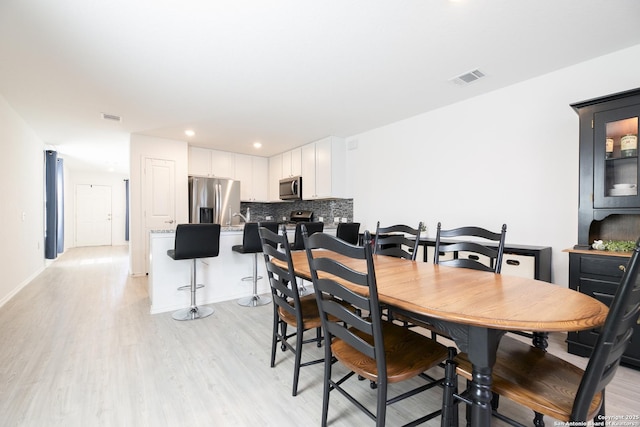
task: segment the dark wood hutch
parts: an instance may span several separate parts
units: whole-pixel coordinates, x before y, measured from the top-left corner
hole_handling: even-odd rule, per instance
[[[612,300],[629,257],[629,253],[594,250],[590,247],[595,240],[636,240],[640,235],[640,194],[638,190],[640,166],[637,147],[640,112],[640,88],[577,103],[571,105],[579,115],[579,181],[578,244],[569,250],[569,287],[592,296],[609,305]],[[568,333],[568,351],[573,354],[589,356],[598,334],[597,330]],[[630,344],[623,358],[623,363],[640,369],[640,325],[637,325]]]

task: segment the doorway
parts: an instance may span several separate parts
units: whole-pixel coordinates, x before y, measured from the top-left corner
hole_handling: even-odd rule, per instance
[[[75,189],[76,193],[75,238],[77,247],[88,246],[103,246],[112,245],[112,186],[84,184],[78,184]]]

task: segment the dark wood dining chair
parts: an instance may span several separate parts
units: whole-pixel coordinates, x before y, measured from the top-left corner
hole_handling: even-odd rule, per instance
[[[586,368],[582,369],[543,350],[506,336],[501,340],[492,374],[492,391],[534,411],[534,426],[544,427],[543,415],[547,415],[567,424],[585,425],[592,420],[605,426],[605,388],[613,378],[632,335],[632,328],[638,320],[640,309],[640,286],[637,281],[640,268],[640,238],[638,240],[610,306],[606,320],[599,334]],[[456,374],[470,380],[472,375],[472,366],[466,354],[462,353],[446,363],[447,380],[444,391],[443,411],[454,411],[456,402],[469,400],[465,392],[458,394],[455,389],[457,382]],[[503,415],[494,413],[499,418],[513,425],[523,425]]]
[[[377,426],[385,426],[386,406],[441,384],[443,379],[436,380],[426,375],[426,371],[442,362],[447,356],[447,348],[431,339],[408,329],[382,319],[378,296],[372,252],[370,232],[364,231],[364,246],[354,246],[326,233],[317,233],[311,236],[304,233],[305,245],[324,333],[325,356],[322,419],[322,427],[327,425],[330,391],[337,391],[376,422]],[[344,381],[356,375],[376,383],[376,412],[372,412],[343,386]],[[427,383],[388,399],[389,385],[421,376]],[[363,261],[361,269],[353,270],[325,254],[336,253],[349,258]],[[338,379],[333,378],[333,358],[349,371]],[[441,407],[418,419],[414,425],[440,415]]]
[[[374,245],[374,253],[378,255],[384,255],[407,259],[411,260],[415,260],[417,255],[421,230],[423,223],[419,223],[417,228],[413,228],[407,225],[399,224],[383,227],[380,226],[379,220],[377,223]]]
[[[304,225],[306,228],[308,233],[311,234],[319,232],[323,232],[324,228],[324,222],[300,222],[296,224],[294,235],[294,240],[291,246],[291,250],[304,250],[304,243],[302,233],[302,226]],[[314,293],[305,286],[305,282],[303,279],[299,279],[299,285],[298,283],[299,291],[303,297],[304,296]]]
[[[356,245],[359,243],[359,235],[360,223],[353,222],[351,223],[338,223],[336,231],[336,237],[349,243]]]
[[[434,252],[434,263],[443,265],[468,268],[485,271],[500,273],[501,269],[507,226],[503,224],[500,232],[493,232],[481,227],[468,226],[445,230],[440,227],[442,223],[438,222]],[[448,238],[455,239],[454,243],[443,243],[442,238]],[[452,259],[443,259],[449,253]],[[495,243],[495,246],[487,246],[487,243]]]
[[[299,295],[294,268],[292,263],[290,246],[286,232],[286,226],[282,225],[280,235],[264,227],[259,228],[259,231],[265,263],[273,301],[273,324],[271,358],[270,366],[275,367],[276,348],[280,342],[281,351],[290,350],[294,356],[294,370],[292,396],[297,396],[300,367],[307,366],[324,362],[324,358],[305,362],[301,361],[303,344],[315,343],[320,347],[322,342],[321,329],[321,322],[314,294],[309,294],[303,297]],[[316,329],[315,337],[310,339],[303,339],[304,331]],[[286,264],[287,268],[281,268],[273,262],[274,259]],[[295,331],[288,333],[288,326],[292,327]],[[295,338],[295,346],[290,343],[291,338]]]

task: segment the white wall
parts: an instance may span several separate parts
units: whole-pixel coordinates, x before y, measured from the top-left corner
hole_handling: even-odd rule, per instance
[[[421,220],[426,222],[429,236],[434,236],[438,220],[447,228],[475,224],[498,231],[502,223],[507,223],[507,243],[549,246],[553,248],[553,282],[564,285],[568,284],[568,255],[561,251],[577,243],[578,172],[578,115],[569,107],[570,103],[640,87],[640,45],[608,55],[497,91],[376,129],[349,137],[348,141],[358,140],[358,149],[348,151],[349,189],[354,199],[354,220],[363,223],[363,229],[375,230],[376,222],[417,224]]]
[[[111,240],[113,246],[129,244],[125,239],[126,197],[125,185],[124,180],[128,178],[127,175],[105,172],[97,172],[77,170],[70,170],[65,167],[65,250],[76,246],[75,232],[76,204],[75,190],[78,184],[111,186],[112,227]]]
[[[176,186],[175,190],[176,216],[176,223],[183,223],[188,222],[188,147],[187,142],[147,136],[132,134],[130,141],[130,237],[130,273],[134,275],[142,275],[147,273],[145,260],[146,244],[149,238],[149,231],[145,229],[142,202],[142,195],[144,180],[144,171],[143,165],[146,158],[171,160],[175,161]],[[175,229],[175,223],[171,228]]]
[[[43,224],[44,206],[44,179],[43,175],[44,163],[44,144],[8,104],[0,94],[0,145],[3,153],[0,168],[0,215],[1,233],[0,257],[2,268],[2,280],[0,280],[0,307],[5,303],[34,277],[44,269],[44,228]]]

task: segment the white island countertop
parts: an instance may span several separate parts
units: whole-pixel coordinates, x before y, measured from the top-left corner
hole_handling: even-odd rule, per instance
[[[232,251],[232,246],[242,244],[244,225],[237,226],[223,226],[221,229],[219,257],[197,259],[196,263],[198,283],[206,286],[197,290],[197,304],[201,305],[241,298],[252,294],[252,281],[242,281],[242,277],[252,276],[253,254],[242,254]],[[190,294],[188,290],[178,291],[178,287],[190,284],[191,260],[174,260],[167,255],[167,251],[174,248],[175,230],[152,230],[149,235],[150,242],[148,291],[151,304],[150,312],[154,314],[181,309],[190,306]],[[264,277],[258,280],[258,294],[270,293],[265,271],[263,255],[259,253],[258,258],[258,275]],[[335,226],[331,227],[327,224],[324,229],[329,233],[335,234]],[[293,240],[293,228],[287,228],[289,239]]]

